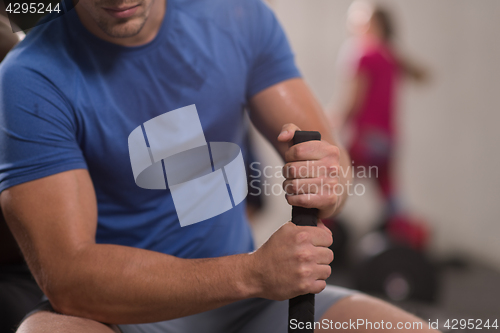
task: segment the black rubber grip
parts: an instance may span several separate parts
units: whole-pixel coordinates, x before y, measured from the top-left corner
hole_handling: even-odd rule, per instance
[[[313,333],[314,321],[315,294],[304,294],[289,300],[289,312],[288,333],[294,333],[300,332],[303,333]],[[314,208],[306,208],[294,206],[292,208],[292,222],[297,225],[306,226],[316,226],[317,224],[318,209]],[[293,140],[293,145],[308,141],[317,140],[321,140],[321,133],[314,131],[296,131]],[[300,324],[303,329],[292,329],[292,327],[298,327],[300,322]],[[309,321],[311,325],[306,325]],[[296,322],[296,326],[292,324]],[[312,328],[307,328],[309,326]]]
[[[321,140],[321,136],[320,132],[314,131],[296,131],[292,140],[294,146],[295,145],[304,142],[311,141],[315,141],[313,140],[319,141]]]

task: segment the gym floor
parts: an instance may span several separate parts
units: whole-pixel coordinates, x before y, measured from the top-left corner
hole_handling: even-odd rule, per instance
[[[455,264],[442,265],[441,272],[441,287],[438,299],[435,303],[431,304],[409,301],[393,303],[426,320],[430,319],[433,323],[439,319],[439,328],[444,332],[477,332],[477,329],[460,329],[460,324],[456,325],[457,329],[448,329],[443,326],[448,319],[466,319],[481,319],[483,323],[489,318],[491,325],[496,318],[500,326],[500,273],[486,266],[475,263]],[[329,283],[346,287],[351,287],[348,269],[335,267],[332,271],[332,275],[327,282]]]

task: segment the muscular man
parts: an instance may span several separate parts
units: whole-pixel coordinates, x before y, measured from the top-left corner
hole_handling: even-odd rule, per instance
[[[311,161],[329,171],[350,164],[347,155],[336,146],[328,132],[319,104],[299,75],[283,31],[270,10],[258,0],[80,0],[73,10],[69,0],[61,4],[65,13],[50,15],[43,24],[33,30],[16,50],[9,55],[0,69],[0,202],[6,218],[38,283],[49,300],[19,326],[20,332],[185,332],[285,332],[287,325],[287,299],[303,293],[317,293],[317,317],[337,321],[357,319],[403,322],[420,320],[381,301],[339,288],[325,287],[333,255],[328,248],[333,239],[327,228],[299,227],[286,222],[262,247],[255,251],[242,204],[208,220],[185,227],[180,226],[170,192],[142,189],[135,184],[129,158],[127,139],[131,131],[151,118],[187,105],[196,104],[206,140],[240,143],[244,129],[242,107],[248,104],[252,121],[288,162],[285,169],[288,202],[293,205],[319,208],[321,217],[336,213],[345,198],[335,196],[332,191],[318,191],[347,181],[331,172],[312,175],[312,163],[306,164],[307,173],[298,174],[293,171]],[[321,131],[325,141],[306,143],[289,148],[288,144],[298,128]],[[293,195],[304,184],[316,184],[316,192]]]

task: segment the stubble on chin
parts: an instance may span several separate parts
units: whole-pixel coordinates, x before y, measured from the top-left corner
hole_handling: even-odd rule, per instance
[[[138,2],[144,9],[142,13],[138,16],[130,19],[117,20],[113,20],[106,16],[105,14],[97,18],[96,23],[103,32],[110,37],[115,38],[124,38],[133,37],[140,33],[147,20],[153,1],[148,4],[146,5],[143,1]],[[111,0],[103,0],[98,3],[97,7],[114,7],[117,1]],[[128,4],[133,5],[137,4],[137,0],[132,0],[128,1],[120,1],[120,5],[124,5]]]
[[[144,26],[146,22],[146,16],[141,16],[130,20],[116,21],[112,22],[103,18],[97,21],[97,24],[102,31],[109,36],[113,38],[124,38],[133,37],[137,35],[141,31]]]

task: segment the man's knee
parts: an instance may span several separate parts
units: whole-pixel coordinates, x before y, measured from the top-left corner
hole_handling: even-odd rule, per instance
[[[115,333],[120,331],[116,328],[113,328],[98,322],[88,319],[58,314],[46,311],[40,311],[30,316],[24,320],[16,332],[18,333],[78,333],[82,332],[109,333]]]
[[[378,332],[387,330],[391,330],[410,332],[438,332],[428,328],[428,324],[421,319],[380,299],[363,294],[356,294],[345,298],[331,306],[323,316],[323,319],[327,319],[331,323],[339,325],[345,324],[343,328],[347,331],[360,332]],[[402,325],[401,329],[397,328]]]

